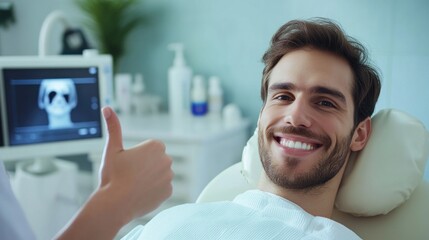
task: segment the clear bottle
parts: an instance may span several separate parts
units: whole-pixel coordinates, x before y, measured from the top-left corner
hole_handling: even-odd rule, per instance
[[[169,49],[175,52],[175,56],[173,65],[169,68],[168,73],[169,102],[169,111],[170,115],[174,118],[182,117],[185,113],[189,112],[189,106],[190,86],[192,75],[192,71],[186,64],[183,53],[184,49],[183,44],[179,43],[173,43],[168,46]]]
[[[223,91],[220,84],[220,80],[217,76],[213,76],[209,78],[208,99],[208,110],[210,115],[217,118],[221,118],[222,114],[223,100]]]
[[[204,82],[204,78],[200,75],[196,75],[193,79],[192,85],[191,100],[191,104],[192,114],[195,116],[203,116],[207,113],[208,107],[206,90]]]

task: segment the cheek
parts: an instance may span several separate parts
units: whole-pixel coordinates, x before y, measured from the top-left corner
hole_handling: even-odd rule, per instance
[[[259,118],[259,127],[262,127],[262,129],[266,128],[266,127],[275,123],[280,117],[279,115],[280,111],[275,111],[275,109],[271,107],[267,107],[267,106],[261,110]]]
[[[260,113],[257,125],[258,129],[258,138],[265,138],[265,135],[267,127],[269,124],[269,117],[265,108],[263,108]]]
[[[266,107],[262,108],[259,114],[258,123],[257,123],[259,130],[264,129],[264,127],[266,123],[267,119],[266,108],[264,108]]]
[[[353,126],[349,124],[344,124],[344,122],[340,121],[335,121],[337,122],[333,122],[330,124],[325,124],[324,128],[324,132],[329,135],[334,144],[334,142],[337,144],[342,140],[350,138],[353,133],[352,130]]]

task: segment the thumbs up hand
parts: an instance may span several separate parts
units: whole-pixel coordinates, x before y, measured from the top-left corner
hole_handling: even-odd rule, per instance
[[[124,150],[122,142],[121,126],[118,118],[111,108],[107,107],[102,110],[108,130],[108,139],[104,149],[102,165],[100,171],[100,185],[71,221],[53,238],[62,240],[75,239],[113,239],[121,227],[122,227],[134,218],[148,213],[158,207],[160,203],[170,196],[172,192],[172,187],[171,183],[173,176],[171,168],[172,160],[165,152],[165,145],[161,142],[153,140],[146,141],[130,149]]]
[[[173,177],[173,173],[171,169],[172,160],[165,152],[165,146],[161,141],[149,140],[144,142],[130,149],[124,150],[122,140],[122,135],[120,123],[117,116],[111,108],[107,107],[103,109],[103,115],[105,119],[108,131],[108,139],[104,150],[100,176],[100,184],[99,188],[109,190],[113,201],[115,198],[118,203],[118,207],[122,209],[124,215],[130,220],[134,218],[148,213],[160,205],[160,203],[170,196],[172,192],[172,187],[171,182]]]

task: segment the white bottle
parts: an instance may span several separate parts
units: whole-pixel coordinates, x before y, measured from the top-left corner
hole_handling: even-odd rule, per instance
[[[116,102],[118,106],[120,113],[124,115],[127,115],[131,113],[132,104],[132,100],[131,96],[132,94],[131,90],[132,86],[132,75],[129,73],[119,73],[115,74],[115,81],[116,87],[115,85],[116,97]]]
[[[145,103],[143,102],[143,98],[145,87],[143,75],[141,73],[137,73],[136,75],[135,73],[134,82],[132,87],[133,97],[133,110],[136,114],[141,115],[143,114],[143,107]]]
[[[186,64],[183,53],[183,44],[179,43],[173,43],[168,46],[169,50],[175,51],[175,56],[173,65],[169,68],[168,75],[169,99],[169,113],[173,118],[182,117],[184,114],[189,112],[190,97],[190,86],[192,75],[192,71]]]
[[[134,77],[133,89],[132,90],[134,95],[142,95],[145,89],[145,85],[143,75],[140,73],[136,73]]]
[[[208,99],[208,110],[210,115],[217,118],[220,118],[222,114],[223,100],[223,92],[220,84],[220,80],[217,76],[213,76],[209,78]]]
[[[207,98],[206,90],[204,82],[204,78],[200,75],[196,75],[193,79],[192,85],[191,100],[191,104],[192,114],[195,116],[204,116],[207,112],[208,109]]]

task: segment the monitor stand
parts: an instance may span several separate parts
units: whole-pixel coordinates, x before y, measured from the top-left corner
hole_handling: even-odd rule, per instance
[[[27,163],[23,166],[23,170],[29,173],[36,175],[44,175],[49,174],[58,170],[58,169],[54,162],[55,158],[38,157],[33,161],[31,161]]]

